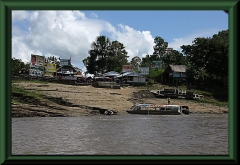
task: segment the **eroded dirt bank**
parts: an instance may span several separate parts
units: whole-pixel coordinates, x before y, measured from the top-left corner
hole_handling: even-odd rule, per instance
[[[22,117],[45,116],[53,117],[62,116],[71,116],[94,115],[100,115],[99,110],[112,110],[117,111],[117,115],[125,114],[128,109],[135,103],[144,103],[163,104],[167,104],[167,99],[156,98],[153,94],[146,90],[143,90],[132,87],[121,87],[121,89],[100,88],[96,88],[89,85],[85,86],[70,85],[51,83],[44,84],[40,83],[21,82],[14,84],[25,88],[31,92],[39,91],[43,94],[45,99],[35,99],[22,95],[12,94],[12,98],[22,103],[18,103],[12,104],[12,117]],[[208,104],[198,103],[193,102],[188,100],[171,99],[171,104],[188,105],[191,113],[224,113],[228,112],[228,107],[221,107]]]

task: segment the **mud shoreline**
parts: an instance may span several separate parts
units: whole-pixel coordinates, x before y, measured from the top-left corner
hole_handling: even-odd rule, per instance
[[[73,85],[69,85],[53,83],[47,83],[19,82],[14,84],[32,92],[36,91],[40,92],[44,95],[43,99],[35,99],[31,98],[21,95],[13,94],[11,98],[18,101],[18,103],[12,103],[12,117],[61,117],[101,115],[99,110],[110,110],[117,111],[117,115],[127,114],[126,110],[127,110],[135,103],[144,103],[163,104],[167,104],[167,100],[162,98],[157,98],[151,93],[147,90],[141,90],[141,89],[129,86],[130,87],[121,87],[120,89],[102,88],[96,88],[90,85],[84,86]],[[222,107],[209,104],[193,102],[189,100],[179,99],[171,99],[171,104],[188,105],[191,113],[228,113],[228,107]]]

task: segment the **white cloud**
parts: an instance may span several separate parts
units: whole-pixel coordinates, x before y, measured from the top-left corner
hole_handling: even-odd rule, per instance
[[[215,34],[216,34],[221,30],[217,29],[207,29],[209,30],[199,31],[193,34],[180,38],[174,38],[173,41],[168,43],[168,46],[176,50],[181,50],[180,46],[185,45],[192,45],[192,41],[193,42],[195,38],[203,37],[207,38],[205,37],[212,37],[214,33]]]
[[[109,37],[112,41],[117,40],[125,45],[128,54],[131,58],[137,55],[140,57],[152,53],[153,39],[149,31],[137,31],[126,25],[119,25],[119,30],[118,30],[108,22],[97,19],[88,19],[83,12],[77,11],[13,11],[12,18],[13,23],[12,32],[12,57],[18,58],[25,62],[29,62],[31,54],[45,55],[46,57],[51,56],[58,56],[61,58],[69,58],[71,57],[73,65],[80,68],[84,68],[82,60],[88,56],[89,56],[88,51],[90,50],[91,44],[97,37],[105,33],[109,34]],[[27,29],[22,27],[27,25]]]
[[[29,62],[31,54],[45,55],[46,57],[50,56],[54,56],[62,58],[69,58],[71,57],[73,65],[81,69],[85,70],[82,60],[89,56],[88,52],[91,48],[91,44],[98,36],[107,34],[106,36],[110,38],[112,41],[116,40],[124,44],[129,57],[130,55],[129,61],[135,56],[143,57],[147,54],[153,54],[154,39],[150,32],[151,31],[139,31],[127,25],[120,24],[115,28],[111,23],[98,19],[96,14],[92,13],[95,18],[87,18],[83,12],[79,11],[13,11],[12,14],[12,56],[25,62]],[[169,46],[179,51],[181,45],[186,45],[191,44],[195,37],[210,37],[214,34],[218,33],[219,29],[212,29],[194,33],[194,34],[179,38],[176,38],[169,42]]]
[[[79,12],[75,11],[36,11],[28,15],[28,17],[24,16],[23,18],[29,20],[29,31],[23,31],[18,25],[13,25],[13,32],[12,45],[13,55],[17,56],[17,58],[20,58],[27,62],[30,58],[30,54],[28,52],[35,54],[39,53],[43,55],[49,54],[50,55],[58,55],[62,58],[72,58],[72,62],[76,64],[83,62],[81,61],[89,55],[87,53],[90,48],[90,45],[105,27],[104,26],[104,22],[98,21],[92,22],[86,19],[84,13]],[[13,11],[13,22],[18,20],[19,22],[20,18],[16,19],[15,11]],[[24,47],[24,49],[20,49],[19,46]],[[46,54],[42,54],[43,52]]]
[[[18,45],[15,47],[13,47],[12,56],[13,57],[17,59],[21,59],[24,62],[30,62],[30,55],[33,54],[37,54],[41,55],[41,52],[37,51],[34,50],[29,48],[28,45],[27,45],[23,42],[23,38],[19,37],[14,37],[12,40],[12,45]]]
[[[29,18],[30,12],[19,10],[13,10],[12,13],[12,20],[13,22],[17,21],[21,21],[25,19]]]
[[[98,15],[96,13],[92,13],[89,15],[93,18],[98,18]]]
[[[135,56],[143,57],[147,54],[152,54],[153,52],[154,39],[150,33],[149,31],[138,31],[126,25],[119,24],[118,27],[119,25],[120,30],[115,33],[116,40],[124,44],[125,48],[126,49],[128,53],[129,59],[130,60]]]

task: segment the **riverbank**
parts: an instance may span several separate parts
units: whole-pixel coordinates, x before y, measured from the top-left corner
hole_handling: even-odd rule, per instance
[[[100,115],[99,110],[112,110],[117,111],[118,116],[119,115],[128,113],[126,111],[135,103],[144,103],[163,104],[167,104],[167,100],[162,98],[157,98],[151,93],[147,90],[143,90],[139,88],[130,86],[124,87],[119,88],[121,89],[101,88],[96,88],[90,85],[84,86],[73,85],[69,85],[54,83],[42,83],[34,82],[28,81],[30,82],[14,82],[13,86],[33,94],[35,93],[42,96],[40,97],[33,97],[24,94],[24,92],[15,93],[14,91],[12,94],[12,117],[33,117],[38,116],[42,117],[73,116],[81,116]],[[200,103],[195,101],[180,99],[171,99],[171,104],[187,105],[190,109],[190,113],[228,113],[228,107],[222,107],[205,103]]]

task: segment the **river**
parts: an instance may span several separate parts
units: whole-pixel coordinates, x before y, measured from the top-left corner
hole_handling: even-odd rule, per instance
[[[228,114],[201,114],[179,115],[143,115],[125,114],[123,115],[102,115],[92,116],[70,117],[40,117],[18,118],[12,118],[12,155],[228,155]]]

